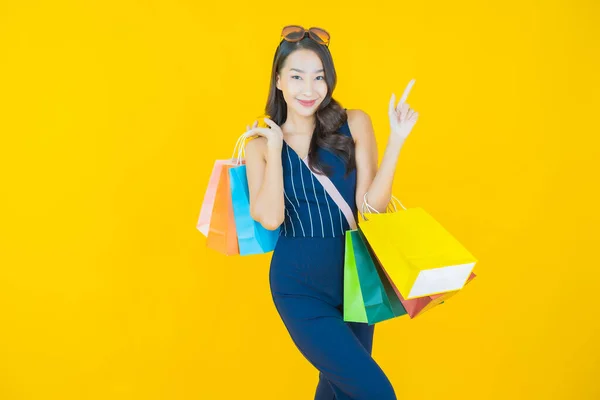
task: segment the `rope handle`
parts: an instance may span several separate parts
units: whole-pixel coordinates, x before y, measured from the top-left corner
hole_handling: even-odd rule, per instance
[[[365,221],[368,221],[364,214],[367,213],[375,213],[379,214],[380,212],[367,203],[367,196],[368,192],[366,192],[363,197],[362,210],[360,211],[361,215]],[[397,212],[398,210],[396,206],[396,202],[400,204],[400,206],[406,211],[406,207],[392,194],[389,202],[386,208],[386,212],[393,212]],[[390,207],[391,206],[393,207],[393,211]]]
[[[245,159],[245,147],[247,138],[257,136],[256,134],[250,135],[245,132],[239,136],[234,147],[233,154],[232,152],[231,160],[235,160],[236,165],[241,165],[244,157]],[[236,151],[237,149],[237,157],[235,157]]]

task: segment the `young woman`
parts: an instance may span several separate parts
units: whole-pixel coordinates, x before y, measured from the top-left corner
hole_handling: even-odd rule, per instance
[[[269,275],[271,292],[275,306],[294,343],[307,360],[320,371],[315,400],[343,399],[380,400],[396,399],[394,388],[372,356],[374,325],[343,321],[343,282],[345,231],[350,228],[340,209],[311,171],[327,175],[351,209],[357,222],[359,207],[368,195],[368,204],[380,212],[385,211],[390,200],[393,179],[399,152],[418,116],[403,101],[408,93],[409,87],[396,108],[394,93],[390,99],[389,112],[391,130],[381,166],[377,169],[378,155],[372,124],[368,115],[359,109],[346,110],[332,97],[336,82],[336,73],[329,48],[329,34],[324,29],[288,26],[283,29],[282,40],[276,50],[273,62],[271,84],[266,109],[265,127],[258,127],[258,121],[247,127],[246,136],[258,136],[246,144],[246,165],[250,194],[251,216],[269,230],[280,228],[280,234],[272,256]]]

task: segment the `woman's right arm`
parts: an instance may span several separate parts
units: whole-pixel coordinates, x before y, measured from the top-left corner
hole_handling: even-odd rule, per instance
[[[284,222],[284,206],[283,175],[281,153],[281,146],[275,139],[271,145],[267,138],[260,136],[248,141],[245,147],[246,167],[250,196],[250,212],[253,219],[269,230],[275,230]]]

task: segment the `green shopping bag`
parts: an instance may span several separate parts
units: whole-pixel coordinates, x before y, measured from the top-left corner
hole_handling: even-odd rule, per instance
[[[359,322],[368,322],[366,311],[361,291],[354,253],[352,242],[351,231],[346,231],[345,240],[344,280],[343,297],[344,297],[343,306],[343,317],[344,321]]]
[[[361,233],[357,230],[346,231],[344,274],[344,321],[353,322],[363,322],[371,325],[389,319],[406,314],[405,309],[394,295],[391,300],[388,294],[392,288],[386,288],[383,281]]]

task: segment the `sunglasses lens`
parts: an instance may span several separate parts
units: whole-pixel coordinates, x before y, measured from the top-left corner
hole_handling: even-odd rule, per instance
[[[310,34],[312,34],[313,39],[321,43],[322,44],[327,44],[329,41],[330,37],[327,31],[324,30],[319,28],[311,28],[309,31]]]
[[[282,36],[288,39],[292,40],[296,40],[301,39],[304,35],[304,29],[301,27],[291,25],[293,26],[287,26],[283,29],[282,34]]]

